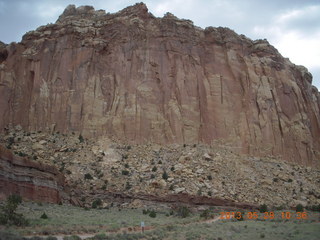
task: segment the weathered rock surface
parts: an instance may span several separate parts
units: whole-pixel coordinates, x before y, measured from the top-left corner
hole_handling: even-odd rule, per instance
[[[148,10],[144,4],[138,4],[113,14],[106,14],[102,11],[96,11],[90,6],[81,7],[69,6],[54,24],[43,26],[25,35],[21,43],[0,46],[0,129],[10,124],[20,124],[25,130],[43,130],[48,128],[62,132],[80,131],[84,137],[95,137],[103,135],[114,136],[119,139],[139,143],[151,142],[163,144],[174,143],[211,143],[217,140],[223,140],[231,145],[234,151],[264,156],[270,155],[281,156],[286,160],[306,165],[320,166],[320,96],[318,90],[311,85],[312,75],[303,67],[294,65],[289,60],[284,58],[265,40],[253,41],[226,28],[217,28],[209,27],[204,30],[193,25],[192,21],[179,19],[168,13],[162,18],[155,18]]]
[[[236,153],[227,147],[218,145],[209,146],[205,144],[174,144],[162,146],[153,144],[129,145],[102,137],[98,139],[82,139],[79,135],[43,132],[26,132],[18,126],[9,130],[6,135],[0,134],[0,144],[9,148],[17,155],[23,155],[28,156],[35,161],[56,166],[66,177],[66,184],[70,190],[71,203],[82,206],[91,207],[92,202],[98,198],[104,201],[104,207],[116,204],[122,205],[135,199],[172,203],[189,203],[197,204],[239,206],[259,205],[264,203],[270,206],[280,206],[291,207],[302,202],[308,206],[320,204],[320,170],[295,164],[283,162],[279,159],[274,157],[253,157]],[[45,150],[31,147],[35,144],[45,144]]]
[[[0,145],[0,200],[11,194],[18,194],[27,199],[37,201],[55,203],[59,203],[64,195],[64,176],[57,171],[55,167],[31,161],[26,158],[22,158],[13,154],[7,149]]]

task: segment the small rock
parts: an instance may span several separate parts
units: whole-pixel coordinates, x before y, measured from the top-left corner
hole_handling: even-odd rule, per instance
[[[16,127],[15,125],[15,130],[17,131],[21,131],[22,130],[22,126],[21,125],[17,125]]]
[[[40,143],[39,144],[43,145],[47,144],[47,141],[43,140],[42,140],[38,142]]]
[[[180,193],[181,193],[185,191],[186,189],[182,187],[174,189],[174,193],[177,193],[175,194]]]
[[[32,146],[32,149],[36,151],[40,150],[44,150],[44,146],[38,143],[34,143]]]
[[[211,156],[207,153],[206,152],[203,156],[204,159],[208,161],[212,161],[213,160]]]

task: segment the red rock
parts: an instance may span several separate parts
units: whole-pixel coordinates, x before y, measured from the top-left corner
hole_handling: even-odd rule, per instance
[[[25,35],[21,43],[0,47],[0,125],[1,129],[10,124],[20,124],[25,130],[41,130],[55,126],[56,131],[64,132],[73,131],[81,132],[84,137],[114,136],[120,139],[137,143],[153,142],[162,144],[179,143],[212,143],[217,140],[225,142],[236,151],[260,156],[273,155],[281,155],[285,160],[307,165],[320,166],[320,95],[317,89],[311,85],[312,75],[303,67],[294,65],[265,40],[253,41],[226,28],[217,28],[209,27],[204,30],[195,26],[188,20],[181,20],[169,14],[161,18],[156,18],[149,12],[144,4],[138,4],[113,14],[106,14],[102,11],[96,11],[91,7],[79,7],[69,6],[54,24],[43,26]]]
[[[11,152],[0,145],[0,199],[3,199],[12,194],[18,194],[25,199],[36,201],[54,203],[59,203],[62,199],[64,188],[64,176],[57,171],[55,167],[31,161],[26,158],[22,158],[12,154]]]

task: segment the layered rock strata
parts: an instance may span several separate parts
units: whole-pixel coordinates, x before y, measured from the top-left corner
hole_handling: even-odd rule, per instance
[[[243,35],[239,35],[230,29],[209,27],[204,29],[194,26],[190,20],[181,20],[168,13],[162,18],[157,18],[152,15],[144,4],[137,4],[114,14],[106,14],[103,10],[96,11],[91,7],[77,7],[70,5],[59,18],[56,23],[47,25],[25,34],[21,42],[0,46],[0,129],[11,124],[21,124],[25,130],[41,130],[49,128],[62,132],[81,132],[84,137],[113,136],[121,140],[139,143],[153,142],[162,144],[175,143],[202,143],[211,144],[218,140],[229,144],[234,151],[263,156],[271,155],[280,156],[285,160],[307,165],[319,166],[320,152],[320,96],[318,90],[312,86],[312,77],[305,67],[294,65],[265,40],[252,41]]]
[[[62,199],[64,188],[64,176],[57,171],[55,167],[39,163],[29,160],[26,158],[22,158],[13,154],[8,150],[0,145],[0,198],[2,199],[11,194],[17,194],[26,199],[43,202],[55,203],[59,203]]]

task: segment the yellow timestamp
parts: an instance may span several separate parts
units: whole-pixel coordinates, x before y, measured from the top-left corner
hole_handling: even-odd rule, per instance
[[[237,220],[244,219],[254,220],[258,219],[271,220],[276,218],[287,219],[293,219],[304,220],[308,219],[308,217],[307,212],[280,212],[282,213],[277,215],[273,212],[266,212],[262,213],[254,212],[249,212],[245,213],[241,212],[220,212],[220,219],[239,219]]]

